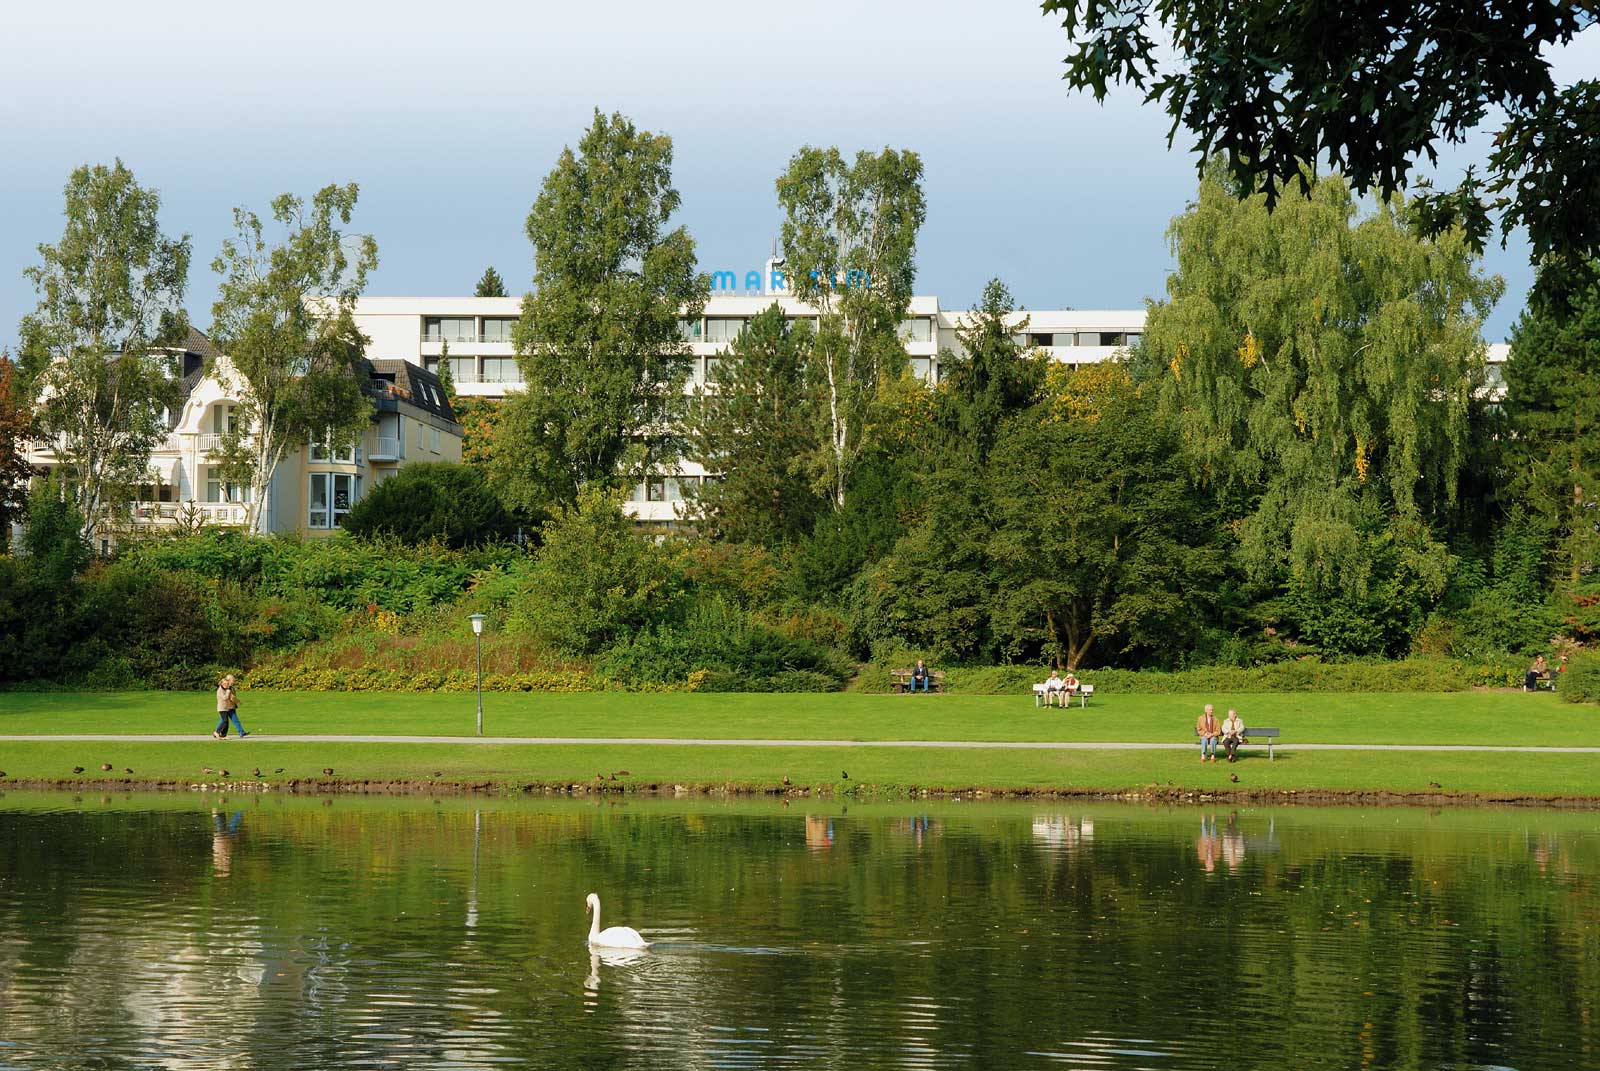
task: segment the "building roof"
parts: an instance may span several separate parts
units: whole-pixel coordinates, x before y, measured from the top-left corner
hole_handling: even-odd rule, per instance
[[[393,392],[413,406],[452,422],[456,421],[447,396],[438,377],[434,373],[403,359],[368,359],[367,363],[372,379],[383,387],[392,384]]]

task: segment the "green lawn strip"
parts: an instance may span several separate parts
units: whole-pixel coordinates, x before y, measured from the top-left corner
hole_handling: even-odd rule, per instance
[[[203,773],[203,766],[230,770],[229,781],[254,780],[251,771],[259,766],[267,783],[326,779],[321,770],[331,766],[336,781],[437,781],[516,786],[531,783],[595,783],[596,774],[618,774],[621,785],[727,785],[772,789],[787,775],[794,785],[828,786],[834,792],[852,788],[1135,789],[1269,789],[1428,792],[1432,780],[1446,791],[1511,796],[1600,795],[1600,755],[1494,752],[1305,752],[1281,754],[1275,763],[1253,753],[1238,764],[1200,764],[1191,752],[1071,752],[874,748],[551,745],[498,746],[240,742],[7,742],[0,750],[0,766],[9,781],[89,781],[111,780],[215,782],[221,775]],[[113,773],[102,773],[100,764],[111,763]]]
[[[1096,698],[1087,709],[1038,709],[1028,696],[884,696],[849,694],[500,693],[485,695],[485,733],[508,736],[642,736],[747,739],[856,739],[1029,740],[1158,742],[1190,739],[1194,718],[1205,701],[1215,703],[1220,717],[1230,705],[1238,707],[1247,725],[1277,725],[1285,743],[1507,743],[1554,746],[1600,746],[1600,710],[1515,692],[1436,693],[1175,695],[1111,694]],[[240,711],[246,726],[258,734],[471,735],[475,729],[475,697],[470,693],[313,693],[245,692]],[[205,733],[215,724],[210,694],[157,692],[71,693],[0,692],[0,734],[79,733]]]

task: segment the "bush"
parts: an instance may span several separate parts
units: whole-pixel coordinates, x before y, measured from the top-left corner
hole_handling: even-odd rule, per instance
[[[510,541],[519,526],[516,519],[505,509],[480,468],[446,462],[408,464],[395,475],[371,488],[352,508],[343,521],[345,530],[361,538],[387,537],[412,546],[434,543],[456,549]]]
[[[1558,694],[1566,701],[1576,703],[1600,703],[1600,652],[1580,651],[1569,658],[1565,670],[1557,679]]]

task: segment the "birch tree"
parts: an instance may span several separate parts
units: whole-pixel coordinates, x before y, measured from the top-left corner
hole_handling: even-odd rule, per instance
[[[250,487],[245,524],[251,531],[257,528],[274,473],[289,453],[313,440],[342,445],[355,441],[371,419],[365,393],[364,338],[354,323],[353,308],[377,262],[377,244],[371,236],[345,233],[358,199],[358,186],[324,186],[307,205],[301,197],[286,193],[271,201],[271,219],[279,233],[270,236],[262,219],[246,207],[233,210],[234,234],[225,241],[211,268],[222,277],[213,311],[214,341],[227,358],[215,371],[238,398],[237,421],[216,455],[227,479]]]
[[[852,164],[835,148],[806,147],[797,152],[776,182],[778,200],[785,216],[782,228],[786,282],[795,295],[815,307],[819,315],[812,357],[826,411],[826,455],[822,460],[823,482],[837,507],[843,505],[850,467],[860,445],[863,412],[885,375],[898,375],[907,359],[897,333],[912,298],[916,237],[927,212],[921,187],[922,163],[915,151],[886,149],[879,153],[859,152]]]
[[[168,434],[165,412],[177,402],[178,382],[168,349],[182,343],[189,327],[182,306],[191,252],[189,237],[169,238],[159,228],[160,193],[141,186],[119,159],[110,167],[85,165],[74,170],[64,190],[66,226],[58,244],[38,246],[41,263],[25,270],[40,300],[20,324],[22,373],[37,400],[37,428],[57,457],[64,486],[83,522],[82,538],[91,542],[110,512],[147,478],[150,453]]]

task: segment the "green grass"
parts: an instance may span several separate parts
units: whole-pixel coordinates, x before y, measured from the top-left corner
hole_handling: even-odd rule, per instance
[[[1440,744],[1600,745],[1600,710],[1560,702],[1553,695],[1512,692],[1439,693],[1174,695],[1110,694],[1069,710],[1035,708],[1029,696],[886,696],[853,694],[517,693],[485,695],[485,733],[500,736],[642,736],[759,739],[887,739],[1171,742],[1190,739],[1194,720],[1204,702],[1214,702],[1220,718],[1231,704],[1249,725],[1277,725],[1286,743],[1337,742]],[[248,692],[241,694],[241,718],[253,734],[472,735],[476,700],[471,693],[312,693]],[[191,734],[208,732],[215,722],[209,693],[0,693],[0,734],[108,732]]]
[[[908,789],[1078,790],[1187,789],[1198,791],[1263,790],[1429,793],[1431,780],[1445,792],[1510,797],[1589,795],[1600,782],[1600,754],[1290,752],[1271,762],[1252,752],[1236,765],[1199,763],[1191,752],[1070,752],[853,748],[552,745],[491,746],[372,743],[274,743],[266,740],[239,742],[106,743],[52,742],[6,743],[0,763],[11,780],[217,782],[202,767],[229,768],[233,782],[254,780],[250,771],[259,765],[269,785],[298,780],[323,781],[322,768],[331,767],[338,782],[433,781],[507,787],[593,782],[596,774],[629,771],[608,788],[684,785],[773,789],[787,776],[797,786],[884,793]],[[103,761],[116,767],[111,775],[99,771]]]
[[[883,748],[399,744],[383,741],[386,734],[467,735],[473,731],[474,699],[470,694],[260,693],[242,695],[241,713],[254,738],[246,742],[193,740],[156,743],[0,742],[0,768],[9,780],[214,782],[202,767],[228,768],[231,781],[248,780],[259,765],[267,783],[324,779],[321,769],[332,766],[335,781],[437,781],[511,788],[526,785],[592,784],[597,773],[629,772],[607,788],[685,785],[775,789],[783,780],[833,791],[930,789],[1061,790],[1267,790],[1427,793],[1435,781],[1445,792],[1503,797],[1595,796],[1600,782],[1600,755],[1531,754],[1496,751],[1495,744],[1600,746],[1600,716],[1547,695],[1507,693],[1186,696],[1106,695],[1085,710],[1037,710],[1028,698],[979,696],[597,694],[485,696],[486,730],[490,735],[979,740],[1185,741],[1202,702],[1237,706],[1248,724],[1280,726],[1285,742],[1483,744],[1481,753],[1280,752],[1275,763],[1252,750],[1238,766],[1199,764],[1194,752],[1072,752]],[[0,693],[0,735],[102,732],[199,734],[214,724],[209,693],[16,693]],[[372,734],[371,743],[275,743],[272,734]]]

